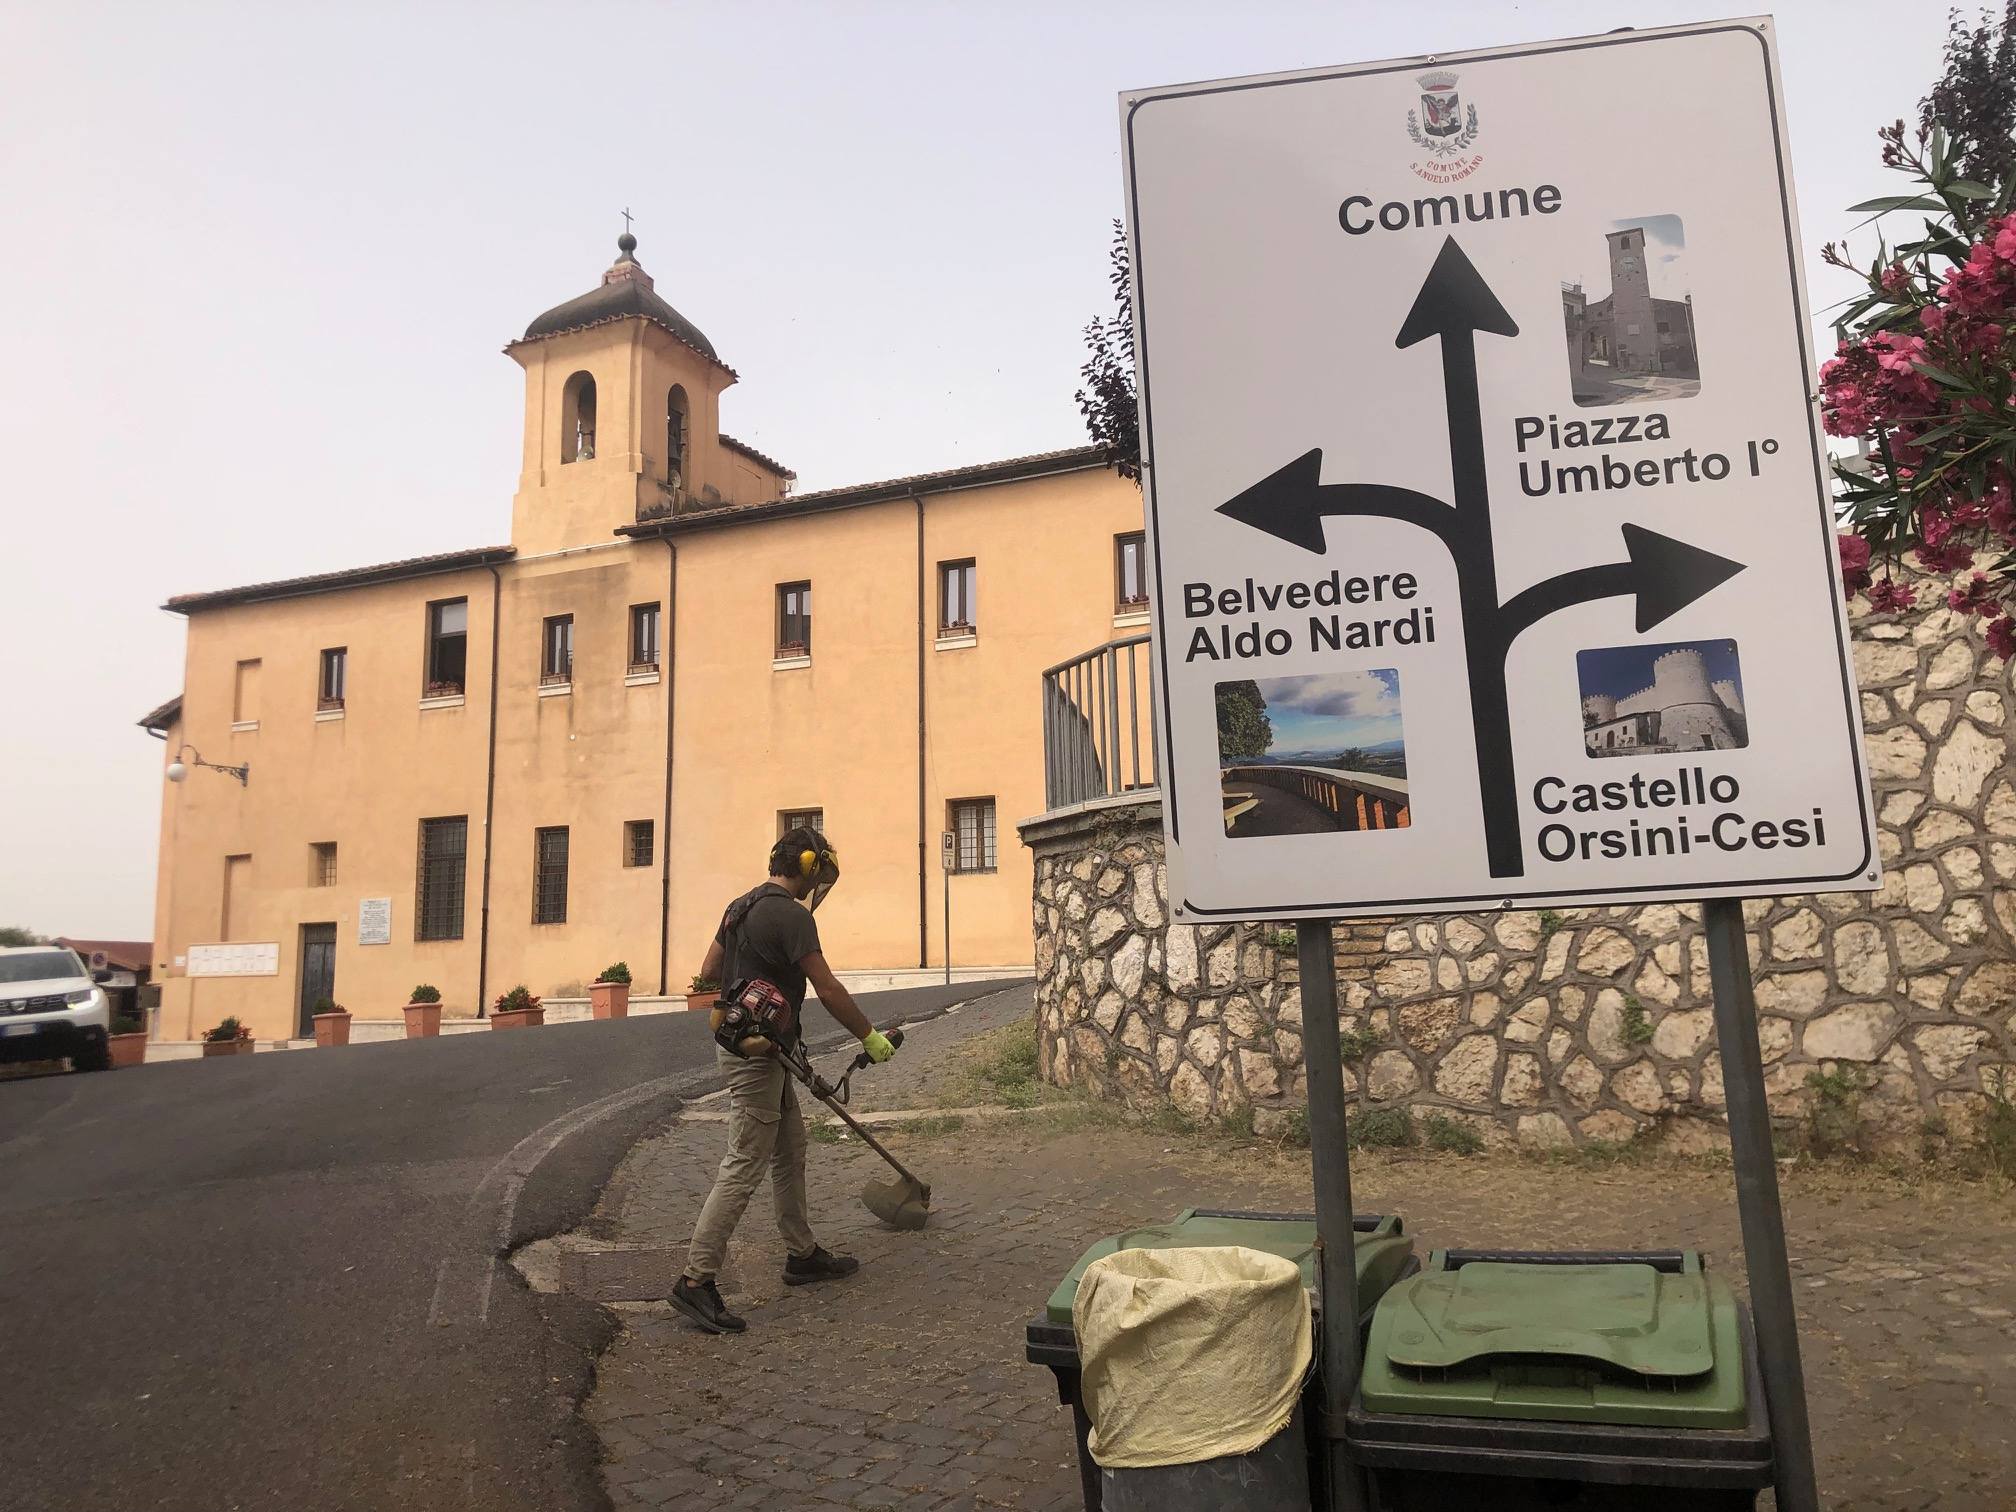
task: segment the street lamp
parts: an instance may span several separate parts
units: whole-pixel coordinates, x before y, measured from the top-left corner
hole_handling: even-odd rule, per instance
[[[249,764],[235,766],[204,761],[194,746],[185,743],[179,748],[175,757],[166,767],[165,776],[170,782],[179,783],[186,779],[190,766],[202,767],[218,771],[234,777],[244,786],[249,786]],[[186,765],[182,757],[186,751],[191,759]]]

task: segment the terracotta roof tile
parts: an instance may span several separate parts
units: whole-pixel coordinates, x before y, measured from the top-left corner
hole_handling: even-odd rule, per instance
[[[724,446],[741,453],[759,462],[787,479],[795,479],[796,473],[754,447],[726,433],[718,433],[718,439]]]
[[[502,562],[515,555],[515,548],[507,545],[462,550],[214,591],[177,595],[168,599],[162,608],[184,614],[201,609],[307,595],[328,590],[402,580]]]
[[[152,732],[164,732],[181,717],[182,695],[177,694],[146,714],[138,723],[139,727]]]
[[[148,971],[152,965],[152,941],[89,940],[58,936],[53,943],[70,948],[87,961],[94,952],[103,951],[111,965],[127,970]]]

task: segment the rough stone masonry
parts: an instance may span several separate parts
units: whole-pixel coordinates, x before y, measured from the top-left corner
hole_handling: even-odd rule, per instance
[[[1762,1047],[1775,1113],[1803,1115],[1814,1071],[1849,1071],[1864,1122],[1888,1139],[1972,1138],[1991,1098],[2016,1091],[2016,774],[2008,752],[2011,670],[1985,650],[1974,625],[1947,609],[1878,616],[1857,605],[1854,648],[1886,876],[1881,891],[1747,902]],[[1346,1069],[1347,1090],[1372,1103],[1439,1111],[1494,1141],[1542,1148],[1660,1131],[1678,1149],[1721,1147],[1723,1097],[1699,907],[1662,904],[1339,924],[1336,951],[1342,1029],[1369,1048]],[[1151,792],[1040,816],[1020,828],[1035,854],[1034,926],[1041,1072],[1052,1081],[1145,1106],[1166,1099],[1196,1119],[1253,1111],[1261,1125],[1302,1102],[1301,1008],[1292,933],[1257,925],[1170,925],[1157,796]]]

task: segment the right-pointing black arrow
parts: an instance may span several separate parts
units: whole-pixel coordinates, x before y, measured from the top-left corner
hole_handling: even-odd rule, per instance
[[[1621,525],[1629,561],[1577,569],[1534,584],[1505,603],[1499,617],[1506,646],[1532,624],[1564,607],[1614,596],[1635,596],[1635,629],[1642,634],[1745,569],[1745,565],[1636,524]]]

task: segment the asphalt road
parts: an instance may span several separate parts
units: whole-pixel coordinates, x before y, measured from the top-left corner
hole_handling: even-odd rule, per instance
[[[603,1507],[591,1438],[574,1414],[610,1325],[597,1307],[531,1293],[498,1255],[579,1222],[628,1145],[718,1079],[702,1016],[664,1016],[0,1082],[0,1508],[13,1509],[551,1509]],[[884,1026],[993,990],[993,983],[863,995],[862,1006]]]

